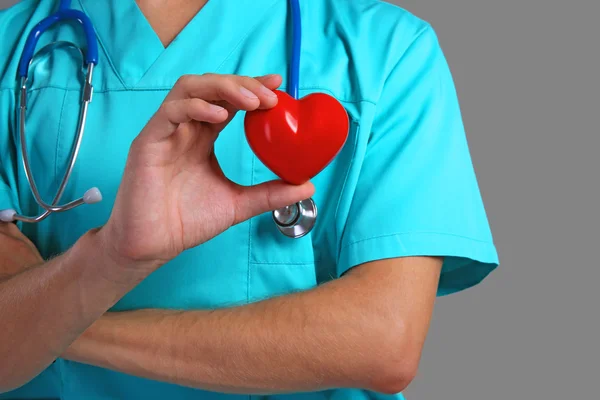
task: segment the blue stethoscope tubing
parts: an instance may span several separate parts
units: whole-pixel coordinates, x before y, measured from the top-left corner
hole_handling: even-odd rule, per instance
[[[25,174],[36,202],[44,209],[43,213],[35,217],[29,217],[19,214],[14,210],[0,210],[0,221],[9,222],[19,221],[29,223],[41,222],[53,213],[67,211],[84,204],[92,204],[102,200],[102,196],[98,188],[91,188],[80,198],[63,205],[57,205],[67,185],[78,155],[86,124],[88,107],[91,102],[93,90],[92,82],[93,70],[98,62],[98,43],[92,21],[82,12],[71,8],[71,0],[60,0],[58,10],[38,23],[28,35],[18,66],[18,77],[20,81],[20,116],[19,120],[21,150]],[[53,201],[49,204],[42,199],[35,182],[28,158],[25,125],[27,102],[27,83],[29,68],[41,35],[54,25],[74,20],[79,23],[85,36],[87,48],[82,52],[84,65],[88,70],[82,96],[82,106],[80,112],[77,133],[65,173]],[[298,238],[304,236],[312,229],[317,211],[313,199],[308,200],[277,210],[273,214],[273,219],[282,233],[287,236]],[[299,0],[289,0],[292,25],[292,40],[291,59],[289,63],[289,79],[287,93],[295,99],[299,99],[300,64],[302,41],[302,20]]]
[[[60,0],[58,11],[39,22],[29,34],[25,44],[18,68],[18,74],[19,78],[23,78],[27,77],[29,65],[33,57],[38,40],[42,34],[56,23],[71,20],[77,21],[82,27],[86,38],[87,46],[87,50],[85,53],[85,60],[86,65],[91,64],[97,65],[98,61],[98,43],[93,25],[89,18],[82,12],[70,8],[71,4],[71,0]],[[301,14],[299,0],[289,0],[292,23],[292,55],[289,70],[289,77],[288,94],[297,99],[299,96],[299,80],[300,64],[302,40],[302,31]]]
[[[94,68],[98,61],[98,44],[93,26],[89,18],[82,12],[70,8],[71,0],[60,0],[57,11],[37,24],[28,35],[18,66],[18,77],[20,81],[19,126],[20,145],[24,170],[32,193],[37,204],[44,209],[43,213],[37,216],[26,216],[18,214],[15,210],[0,210],[0,221],[9,222],[19,221],[29,223],[37,223],[47,218],[51,213],[68,211],[81,205],[97,203],[102,200],[102,196],[98,188],[91,188],[80,198],[63,205],[58,204],[65,190],[75,165],[82,141],[86,123],[89,103],[91,103],[93,91],[92,80]],[[87,69],[82,96],[82,104],[79,114],[76,137],[68,160],[67,167],[55,196],[51,203],[46,203],[42,198],[38,190],[28,156],[25,124],[27,105],[27,93],[28,71],[34,56],[35,50],[41,35],[57,23],[67,22],[68,21],[77,21],[82,28],[87,42],[87,51],[83,52],[80,48],[76,48],[82,53],[84,65]],[[76,47],[71,43],[67,45]]]
[[[82,12],[71,8],[71,0],[60,0],[58,11],[38,23],[28,35],[20,61],[18,69],[18,74],[19,78],[26,78],[28,73],[29,66],[34,54],[36,46],[41,35],[51,27],[57,23],[72,20],[77,21],[82,27],[86,38],[87,46],[87,50],[85,53],[85,62],[86,66],[90,64],[98,65],[98,44],[95,31],[92,23],[88,17]]]
[[[301,14],[299,0],[289,0],[290,6],[292,25],[292,45],[291,60],[289,68],[289,77],[288,94],[294,98],[299,99],[300,64],[302,41],[302,27]]]

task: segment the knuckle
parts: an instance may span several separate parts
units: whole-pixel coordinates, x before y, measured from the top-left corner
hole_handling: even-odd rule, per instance
[[[211,113],[212,111],[211,107],[211,103],[208,102],[203,100],[198,99],[198,100],[194,105],[194,107],[200,110],[205,113]]]
[[[207,111],[208,110],[208,106],[207,102],[201,99],[197,98],[193,98],[186,101],[186,106],[185,106],[188,112],[199,112],[203,113]]]
[[[139,152],[141,147],[143,147],[143,142],[142,135],[138,135],[138,136],[134,138],[131,144],[129,149],[129,153],[127,162],[130,163],[132,159],[132,157],[135,157]]]
[[[176,82],[176,86],[188,86],[193,79],[193,76],[188,74],[180,76]]]
[[[174,103],[172,100],[168,100],[170,101],[166,101],[159,107],[158,114],[161,116],[168,116],[172,109],[173,109]]]
[[[252,86],[256,86],[259,82],[255,79],[251,77],[247,76],[241,76],[241,82],[245,85]]]
[[[231,84],[229,84],[223,83],[223,84],[218,86],[216,89],[218,97],[222,98],[222,99],[227,97],[228,94],[231,90]]]
[[[202,108],[206,107],[208,103],[204,100],[199,98],[191,98],[186,101],[187,105],[191,107],[196,108],[200,107]]]
[[[151,137],[156,125],[156,122],[151,126],[147,126],[133,139],[129,148],[128,158],[127,163],[129,163],[143,152],[147,145],[152,142]]]

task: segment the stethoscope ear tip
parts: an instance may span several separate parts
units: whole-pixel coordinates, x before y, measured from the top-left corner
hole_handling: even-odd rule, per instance
[[[100,191],[97,187],[94,187],[85,192],[83,198],[83,202],[86,204],[93,204],[98,203],[102,201],[102,195]]]
[[[15,220],[14,216],[18,213],[13,209],[7,209],[5,210],[1,210],[0,213],[0,221],[8,223],[16,221]]]

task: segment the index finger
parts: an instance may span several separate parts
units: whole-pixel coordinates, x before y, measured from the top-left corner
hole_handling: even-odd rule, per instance
[[[198,98],[210,102],[225,102],[240,110],[251,111],[260,107],[269,108],[277,104],[277,95],[256,79],[242,76],[230,75],[204,74],[206,75],[186,75],[180,78],[167,97],[165,101],[177,100],[187,98]]]

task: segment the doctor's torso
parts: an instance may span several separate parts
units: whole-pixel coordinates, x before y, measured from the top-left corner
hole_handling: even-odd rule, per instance
[[[233,1],[212,0],[165,50],[132,1],[127,5],[113,3],[114,11],[100,2],[84,1],[81,6],[95,24],[101,49],[93,80],[94,92],[78,160],[63,198],[69,200],[79,197],[89,188],[98,187],[103,194],[103,202],[55,214],[39,224],[22,226],[24,231],[46,258],[68,250],[87,230],[103,225],[109,218],[131,143],[157,109],[177,79],[184,74],[220,73],[256,76],[271,73],[282,74],[286,85],[289,57],[286,1]],[[195,309],[233,306],[311,288],[336,276],[335,265],[339,227],[336,214],[359,134],[358,121],[363,113],[363,104],[349,86],[348,66],[351,62],[343,46],[320,34],[316,45],[305,39],[304,62],[302,66],[301,96],[323,89],[343,101],[352,120],[349,140],[339,156],[313,181],[317,189],[314,198],[319,208],[319,219],[313,233],[297,240],[284,237],[276,228],[269,213],[233,227],[207,243],[187,251],[150,276],[115,305],[114,310],[154,308]],[[28,147],[33,171],[42,196],[49,200],[54,196],[66,167],[76,133],[81,94],[80,59],[70,49],[57,49],[52,54],[38,56],[30,68],[27,117]],[[246,142],[243,126],[243,114],[239,114],[220,135],[215,146],[216,155],[226,176],[238,184],[249,185],[277,178],[254,155]],[[121,396],[141,395],[139,387],[147,388],[146,398],[164,390],[164,386],[96,368],[60,360],[52,367],[59,369],[63,382],[61,391],[64,398],[74,398],[85,393],[92,396],[89,388],[99,382],[119,387]],[[23,213],[33,215],[42,212],[31,196],[24,174],[21,168],[17,173],[19,204]],[[37,48],[56,40],[68,40],[83,46],[81,35],[74,27],[64,25],[43,35]],[[52,10],[43,2],[35,10],[23,4],[18,27],[23,31]],[[190,389],[178,388],[170,393],[176,396],[199,395]],[[15,48],[18,55],[23,39],[18,39]],[[311,31],[309,16],[305,25],[306,33]],[[233,3],[242,10],[229,12]],[[16,128],[17,119],[10,119],[11,125]],[[49,372],[38,379],[48,379]]]
[[[131,143],[154,113],[178,78],[186,74],[220,73],[256,76],[277,72],[284,77],[283,90],[287,84],[290,32],[287,15],[287,1],[212,0],[165,50],[133,1],[114,2],[74,1],[73,6],[86,12],[95,26],[99,40],[100,54],[93,81],[94,92],[78,159],[63,199],[70,200],[80,196],[90,187],[98,187],[103,195],[103,202],[52,215],[41,223],[21,227],[47,258],[69,249],[87,230],[103,225],[109,218]],[[349,139],[339,156],[314,181],[320,218],[311,234],[296,240],[284,237],[276,228],[269,213],[233,227],[207,243],[187,251],[150,276],[115,305],[114,310],[149,308],[196,309],[233,306],[310,288],[336,277],[336,261],[340,231],[339,206],[358,141],[360,119],[367,130],[373,104],[361,101],[360,88],[350,86],[353,61],[345,46],[352,42],[358,43],[358,32],[347,31],[342,41],[335,29],[323,30],[334,2],[322,2],[315,6],[303,1],[304,25],[303,62],[301,66],[301,95],[322,91],[337,97],[347,109],[351,120]],[[26,126],[30,159],[40,193],[48,201],[54,196],[66,167],[76,133],[82,86],[80,58],[68,48],[60,48],[51,53],[38,55],[30,69]],[[241,112],[219,136],[214,150],[227,178],[243,186],[277,178],[253,154],[246,141]],[[150,388],[147,382],[99,369],[59,360],[53,368],[59,368],[63,381],[62,394],[67,399],[88,392],[94,382],[111,382],[122,389],[121,395],[139,393],[139,385]],[[22,9],[8,22],[22,34],[13,38],[15,54],[20,53],[27,30],[53,10],[54,2],[42,2],[35,8],[30,0],[16,6]],[[62,24],[42,36],[37,49],[56,40],[70,41],[86,48],[77,27]],[[16,170],[20,211],[28,215],[36,215],[42,211],[33,200],[22,169]],[[14,107],[18,98],[4,93],[3,107]],[[18,143],[16,115],[10,114],[14,144]],[[182,396],[192,390],[178,388],[172,394]],[[8,76],[3,76],[4,88],[13,84]],[[148,391],[158,393],[164,385]],[[16,154],[17,164],[21,164],[21,156]],[[14,55],[9,70],[17,60]]]
[[[362,259],[398,255],[394,242],[372,243],[366,239],[390,237],[385,207],[371,207],[372,221],[353,208],[354,196],[360,179],[362,202],[374,204],[368,186],[376,187],[378,167],[365,171],[366,150],[372,139],[372,129],[384,83],[400,56],[428,25],[399,8],[373,0],[347,1],[301,1],[303,24],[302,64],[300,68],[300,96],[322,91],[337,98],[347,110],[350,120],[349,138],[337,158],[313,180],[319,215],[314,231],[300,239],[285,238],[274,225],[270,212],[235,226],[210,241],[185,252],[148,277],[114,306],[114,311],[148,308],[201,309],[239,305],[310,288],[340,276],[340,257],[345,248],[363,242],[369,246],[344,257],[344,266]],[[257,76],[274,73],[284,76],[283,90],[287,86],[291,35],[287,0],[211,0],[165,49],[133,0],[73,0],[73,7],[86,12],[96,29],[100,51],[93,78],[94,92],[79,156],[63,199],[68,201],[79,197],[89,188],[98,187],[103,195],[103,202],[52,215],[40,224],[22,226],[23,231],[46,258],[69,249],[86,231],[103,225],[110,216],[131,143],[158,108],[178,78],[186,74],[218,73]],[[62,178],[76,134],[82,86],[81,63],[76,53],[60,48],[50,55],[40,55],[30,67],[27,118],[27,148],[41,197],[50,202]],[[21,164],[22,156],[18,150],[16,67],[26,36],[35,24],[53,12],[57,2],[27,0],[0,15],[0,34],[4,42],[0,50],[0,118],[8,121],[9,135],[3,138],[4,169],[14,171],[3,178],[8,181],[22,214],[37,215],[42,211],[34,201]],[[58,365],[63,398],[112,399],[116,392],[126,398],[198,398],[205,399],[248,398],[207,393],[139,379],[101,369],[59,360]],[[250,185],[277,178],[250,150],[243,128],[243,113],[239,113],[218,137],[214,150],[225,175],[237,184]],[[75,25],[63,24],[42,35],[37,49],[58,39],[84,46],[82,36]],[[377,396],[359,391],[332,391],[319,394],[295,395],[297,399],[365,399]],[[342,247],[342,237],[348,233],[348,214],[361,223],[355,238]],[[423,227],[413,243],[436,233]],[[395,185],[395,169],[384,177],[391,188]],[[368,161],[371,167],[386,162],[371,155]],[[488,233],[485,226],[475,232],[486,240]],[[468,188],[477,207],[478,191]],[[425,227],[430,221],[427,216],[415,222]],[[408,197],[409,207],[423,202]],[[406,234],[408,229],[401,226],[394,233]],[[417,185],[417,179],[402,184]],[[396,213],[409,213],[401,207]],[[428,187],[421,194],[427,198]]]

